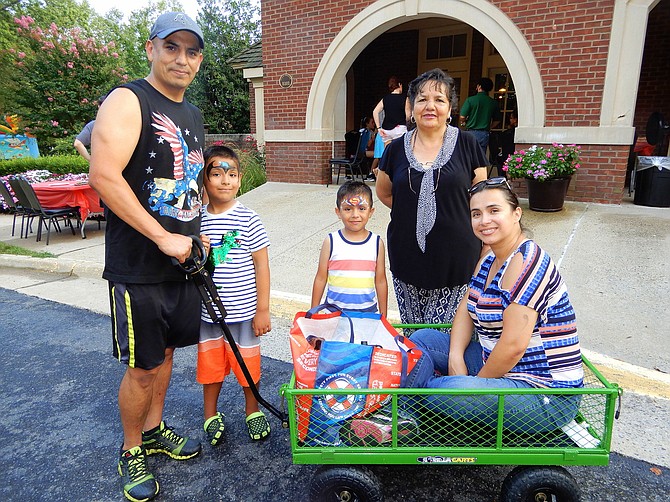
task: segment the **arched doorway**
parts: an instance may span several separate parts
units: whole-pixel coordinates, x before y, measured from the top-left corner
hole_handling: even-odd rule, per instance
[[[447,23],[455,21],[454,25],[468,26],[481,33],[486,40],[495,40],[493,46],[514,80],[516,92],[525,98],[518,103],[519,123],[534,128],[543,127],[545,110],[542,81],[532,52],[525,39],[513,22],[492,4],[483,0],[465,2],[456,0],[429,0],[419,3],[415,0],[379,0],[356,15],[337,35],[321,60],[314,77],[307,105],[305,125],[307,135],[326,141],[341,140],[347,123],[346,116],[347,106],[342,105],[346,95],[346,76],[356,59],[370,43],[388,31],[409,22],[422,23],[430,29],[427,19],[442,19]],[[379,75],[382,82],[389,75]]]

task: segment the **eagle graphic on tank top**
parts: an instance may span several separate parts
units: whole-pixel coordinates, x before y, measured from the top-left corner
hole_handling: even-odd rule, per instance
[[[197,180],[198,176],[204,165],[204,160],[202,149],[190,152],[181,130],[170,118],[165,115],[154,112],[152,126],[156,129],[155,133],[158,137],[158,143],[168,142],[173,154],[173,178],[154,178],[146,182],[146,187],[150,190],[149,201],[149,207],[163,216],[171,217],[181,221],[190,221],[197,217],[201,208],[201,200]],[[186,134],[190,134],[187,129]]]

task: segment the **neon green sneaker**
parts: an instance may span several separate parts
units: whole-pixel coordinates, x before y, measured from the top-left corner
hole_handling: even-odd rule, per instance
[[[153,475],[148,471],[145,452],[142,447],[138,446],[125,450],[121,450],[118,465],[118,474],[122,477],[124,497],[134,502],[144,502],[153,499],[159,492],[159,486]]]
[[[204,430],[206,434],[207,438],[211,445],[215,446],[219,444],[222,440],[225,427],[223,420],[224,416],[222,413],[218,412],[215,415],[207,419],[204,423]]]
[[[201,451],[201,445],[199,441],[180,436],[162,421],[157,431],[151,434],[142,433],[143,445],[147,455],[159,453],[163,453],[177,460],[184,460],[192,458],[198,455]]]

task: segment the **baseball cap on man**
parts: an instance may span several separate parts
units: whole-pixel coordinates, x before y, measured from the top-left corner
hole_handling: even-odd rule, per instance
[[[202,32],[199,26],[188,16],[182,12],[171,12],[162,14],[158,17],[151,30],[149,38],[150,40],[156,37],[163,39],[176,32],[184,30],[189,31],[197,36],[201,49],[204,48],[204,40]]]

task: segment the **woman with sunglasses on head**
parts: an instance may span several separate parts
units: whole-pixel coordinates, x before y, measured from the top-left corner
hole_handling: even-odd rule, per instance
[[[475,184],[470,190],[470,213],[473,232],[490,250],[478,263],[470,282],[467,295],[458,307],[450,334],[428,329],[416,331],[411,339],[424,350],[424,355],[408,378],[408,387],[476,389],[573,388],[583,386],[583,371],[574,311],[566,287],[556,266],[546,252],[525,236],[520,221],[522,214],[517,197],[504,178],[493,178]],[[557,429],[574,418],[579,404],[579,396],[527,394],[505,396],[505,429],[529,432],[537,432]],[[428,408],[455,418],[476,420],[493,425],[497,419],[497,396],[483,394],[476,398],[430,395],[422,402]],[[471,337],[474,328],[480,339],[474,342]]]
[[[450,323],[457,307],[465,292],[470,275],[480,255],[481,243],[473,234],[469,222],[468,189],[475,183],[486,178],[487,161],[474,136],[450,125],[452,110],[457,104],[454,80],[438,68],[421,75],[410,83],[408,93],[411,111],[411,122],[416,123],[416,128],[392,142],[386,149],[381,160],[376,186],[377,197],[392,210],[387,236],[389,260],[401,321],[405,323]]]

